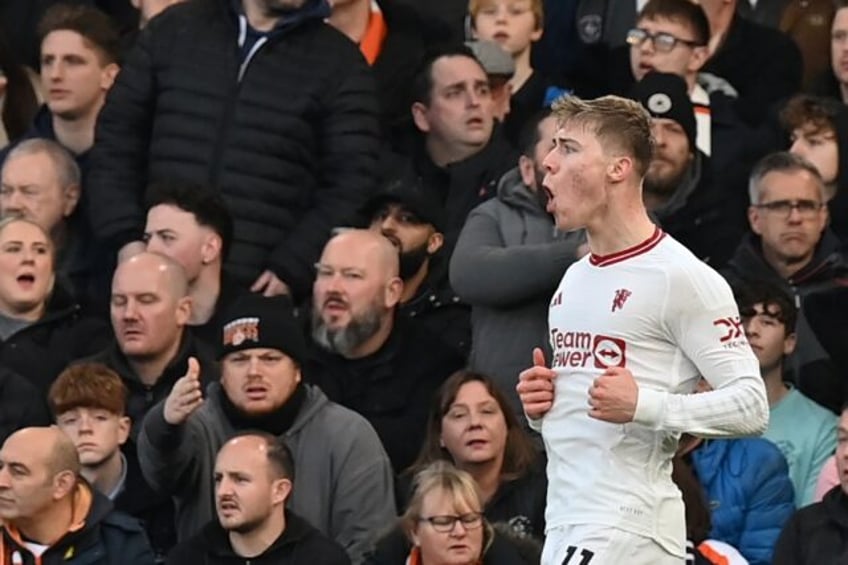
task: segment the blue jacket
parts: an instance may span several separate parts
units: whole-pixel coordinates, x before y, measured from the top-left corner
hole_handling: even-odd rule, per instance
[[[693,466],[705,493],[711,512],[712,525],[711,538],[725,542],[737,548],[752,565],[767,565],[771,563],[773,550],[781,530],[794,511],[794,492],[785,458],[776,446],[761,438],[709,440],[692,453]]]

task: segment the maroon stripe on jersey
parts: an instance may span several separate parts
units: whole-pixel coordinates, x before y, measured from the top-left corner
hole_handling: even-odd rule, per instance
[[[601,256],[593,254],[590,255],[590,263],[594,266],[603,267],[611,265],[645,253],[655,247],[666,235],[659,227],[656,227],[654,233],[646,240],[636,245],[618,252],[607,255]]]

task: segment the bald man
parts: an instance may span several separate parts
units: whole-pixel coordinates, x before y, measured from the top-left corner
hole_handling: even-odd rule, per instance
[[[186,327],[192,313],[188,282],[184,269],[176,260],[158,253],[142,252],[120,263],[114,273],[111,293],[110,310],[114,341],[109,347],[89,360],[105,364],[120,376],[129,390],[127,414],[133,422],[139,423],[149,408],[167,396],[176,381],[186,371],[188,359],[193,356],[201,360],[204,371],[203,379],[207,381],[218,376],[212,348],[195,340]]]
[[[442,381],[465,364],[461,356],[424,328],[396,315],[403,284],[398,276],[399,260],[397,248],[382,234],[367,230],[344,230],[330,239],[322,252],[313,289],[312,344],[308,368],[305,374],[333,400],[363,415],[376,428],[396,472],[400,472],[413,462],[423,441],[430,400]]]
[[[101,563],[107,565],[153,565],[154,559],[141,526],[129,517],[111,511],[111,504],[105,496],[92,489],[79,475],[80,467],[76,449],[71,440],[55,427],[21,429],[11,435],[0,449],[0,558],[0,564],[49,565],[72,562]]]

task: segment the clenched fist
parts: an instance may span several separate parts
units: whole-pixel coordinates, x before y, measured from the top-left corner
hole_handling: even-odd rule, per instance
[[[179,425],[186,421],[191,414],[202,405],[203,399],[200,380],[200,367],[196,358],[190,357],[188,361],[188,369],[185,375],[177,380],[165,402],[164,409],[164,420],[171,425]]]

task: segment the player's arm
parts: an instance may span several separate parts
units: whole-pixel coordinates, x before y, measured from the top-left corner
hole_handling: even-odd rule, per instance
[[[705,437],[761,435],[767,427],[769,414],[767,398],[758,363],[746,339],[730,287],[716,273],[710,272],[703,279],[695,280],[671,281],[664,316],[668,332],[684,353],[696,366],[713,390],[697,394],[679,394],[645,388],[639,390],[633,421],[653,428],[677,432],[686,432]]]

